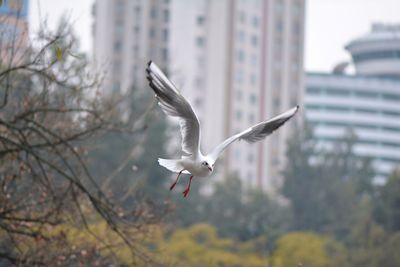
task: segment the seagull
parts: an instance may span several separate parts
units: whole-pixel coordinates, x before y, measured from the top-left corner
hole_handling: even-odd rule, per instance
[[[215,147],[209,154],[203,155],[200,149],[200,140],[201,136],[200,125],[198,118],[191,105],[178,90],[176,86],[172,83],[154,62],[149,61],[146,69],[149,85],[154,92],[159,105],[166,115],[178,118],[182,137],[182,155],[181,159],[168,159],[158,158],[159,164],[170,171],[178,174],[174,182],[170,187],[171,191],[178,182],[179,178],[182,173],[190,175],[189,182],[183,193],[184,198],[189,194],[191,184],[193,177],[207,177],[213,173],[215,163],[226,147],[236,140],[243,140],[252,143],[262,140],[284,124],[288,120],[295,115],[299,108],[298,105],[283,113],[271,119],[259,123],[247,129],[228,138],[220,144]]]

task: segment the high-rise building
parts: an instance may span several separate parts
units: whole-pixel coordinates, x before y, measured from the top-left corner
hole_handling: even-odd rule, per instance
[[[28,23],[27,19],[28,11],[28,0],[10,0],[8,1],[4,1],[0,7],[0,58],[1,64],[15,65],[28,56],[27,46],[28,48]]]
[[[334,147],[335,143],[343,138],[350,127],[357,138],[353,151],[358,155],[371,157],[377,174],[378,181],[387,176],[395,167],[400,166],[400,25],[389,25],[377,24],[372,26],[372,31],[366,35],[352,41],[345,48],[352,54],[356,75],[348,75],[340,72],[332,73],[308,73],[306,79],[306,90],[304,98],[306,114],[307,119],[313,127],[315,136],[320,146],[330,149]]]
[[[166,46],[167,62],[163,58],[151,57],[142,51],[137,54],[147,59],[135,61],[129,53],[122,54],[121,59],[128,62],[120,64],[141,64],[135,75],[115,81],[128,85],[136,75],[143,77],[144,62],[151,58],[162,67],[168,66],[169,74],[173,81],[192,104],[198,115],[202,127],[201,146],[205,154],[229,136],[280,113],[301,102],[303,83],[303,61],[304,37],[305,0],[220,0],[216,1],[204,0],[189,1],[185,0],[155,1],[146,1],[136,0],[133,5],[146,3],[169,10],[169,20],[159,24],[156,31],[167,29],[169,39],[154,44],[145,39],[137,39],[148,43],[147,48],[157,46],[157,51]],[[255,186],[267,190],[274,190],[281,184],[280,172],[285,161],[285,145],[294,121],[280,129],[265,141],[256,144],[234,143],[225,151],[218,165],[219,176],[237,172],[247,186]],[[106,32],[115,32],[115,19],[107,13],[114,13],[110,7],[100,14],[100,5],[114,5],[120,1],[97,0],[96,7],[95,51],[98,56],[100,48],[112,45],[112,36],[107,34],[106,40],[101,36]],[[133,21],[138,17],[145,21],[151,11],[142,8],[142,15],[134,14],[129,19]],[[115,57],[110,47],[103,54],[107,57]],[[141,22],[142,31],[148,31],[148,22]],[[110,44],[101,43],[101,38],[105,41]],[[134,7],[125,7],[128,11]],[[105,31],[106,27],[114,28]],[[129,33],[124,33],[126,39]]]
[[[170,18],[169,1],[165,0],[96,0],[92,8],[92,12],[94,17],[94,24],[92,29],[94,44],[93,46],[95,63],[98,70],[104,73],[104,80],[103,87],[105,92],[120,91],[124,92],[134,86],[138,88],[142,88],[146,86],[144,71],[147,62],[150,58],[157,62],[160,66],[165,67],[169,61],[168,49],[169,45],[169,22]]]
[[[305,1],[284,0],[188,1],[178,0],[172,2],[171,11],[173,15],[171,29],[172,46],[171,55],[171,71],[177,77],[175,81],[180,84],[184,95],[190,99],[199,115],[202,128],[202,147],[206,153],[224,139],[259,122],[272,117],[294,106],[301,101],[303,84],[303,62]],[[286,141],[294,123],[293,121],[280,129],[265,141],[254,144],[240,142],[232,144],[224,153],[218,167],[224,176],[235,171],[243,180],[245,185],[257,187],[272,191],[281,185],[281,170],[285,162]],[[182,12],[174,12],[176,8]]]

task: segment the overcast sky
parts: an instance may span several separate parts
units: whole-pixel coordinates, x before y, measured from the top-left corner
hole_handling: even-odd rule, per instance
[[[307,0],[306,19],[306,36],[305,59],[306,70],[319,71],[330,71],[335,64],[344,60],[348,60],[349,56],[343,48],[351,39],[362,35],[368,32],[372,23],[376,22],[393,23],[400,23],[400,0]],[[33,31],[38,28],[40,18],[47,18],[50,25],[56,25],[59,17],[64,13],[68,14],[73,22],[76,32],[81,39],[81,46],[84,51],[90,52],[92,46],[91,41],[91,27],[92,23],[91,6],[94,0],[66,0],[62,1],[48,0],[30,0],[30,29]]]

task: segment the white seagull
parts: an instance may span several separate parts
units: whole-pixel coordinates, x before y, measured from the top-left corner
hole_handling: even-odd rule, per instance
[[[188,195],[193,177],[205,177],[211,175],[214,169],[214,164],[226,147],[236,140],[243,140],[252,143],[263,139],[281,126],[288,120],[293,117],[299,108],[299,105],[269,120],[261,122],[241,132],[230,137],[217,146],[208,155],[203,155],[200,150],[200,138],[201,134],[199,121],[191,105],[181,94],[176,87],[166,76],[154,62],[150,61],[146,70],[149,84],[155,93],[159,105],[164,112],[168,115],[179,119],[182,138],[182,153],[183,155],[181,159],[158,159],[159,164],[169,170],[178,174],[174,183],[170,186],[171,191],[177,183],[179,178],[182,173],[190,174],[190,178],[188,186],[183,192],[184,198]]]

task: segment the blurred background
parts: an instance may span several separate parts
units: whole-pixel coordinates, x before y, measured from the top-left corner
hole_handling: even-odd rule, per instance
[[[94,0],[90,1],[0,0],[0,266],[306,266],[314,267],[347,266],[357,267],[400,266],[400,76],[400,2],[395,0],[356,0],[344,1],[322,0]],[[255,144],[236,142],[227,149],[217,163],[213,177],[195,179],[187,199],[180,194],[189,178],[183,177],[175,191],[168,191],[175,176],[159,166],[157,158],[180,158],[180,132],[176,122],[162,114],[146,81],[145,69],[150,59],[160,66],[194,107],[202,126],[201,147],[204,154],[229,136],[298,105],[300,110],[296,117],[263,141]]]

